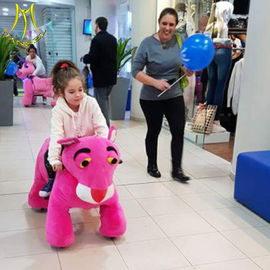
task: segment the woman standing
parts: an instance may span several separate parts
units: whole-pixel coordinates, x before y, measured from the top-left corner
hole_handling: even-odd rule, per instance
[[[180,49],[175,34],[175,29],[178,22],[178,16],[176,11],[172,8],[165,8],[161,13],[158,20],[159,26],[159,31],[155,34],[144,39],[140,45],[133,63],[132,70],[132,76],[143,84],[140,97],[140,104],[146,119],[148,129],[145,141],[148,160],[147,172],[154,177],[162,177],[157,166],[157,152],[158,136],[160,132],[164,114],[168,121],[172,137],[171,144],[172,166],[172,176],[174,180],[184,182],[189,180],[189,177],[184,175],[181,165],[182,161],[183,141],[185,122],[185,113],[182,89],[180,87],[180,83],[177,83],[171,87],[169,86],[179,78],[179,70],[181,65],[180,56]],[[190,76],[194,73],[185,69],[186,76]],[[161,92],[166,90],[167,91],[158,97]],[[146,65],[146,72],[142,71]]]

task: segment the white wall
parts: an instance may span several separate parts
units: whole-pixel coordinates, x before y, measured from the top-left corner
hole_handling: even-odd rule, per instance
[[[241,91],[237,125],[233,159],[233,164],[232,169],[234,174],[236,167],[237,155],[241,152],[257,150],[270,150],[270,89],[269,74],[270,52],[269,48],[270,40],[270,33],[267,26],[270,25],[270,15],[269,17],[270,4],[270,0],[263,0],[257,1],[253,0],[250,4],[249,25],[247,35],[247,45],[245,55],[245,64],[243,72],[243,78],[241,86]]]
[[[93,23],[92,25],[93,29],[93,34],[94,32],[94,23],[96,19],[97,18],[103,16],[101,17],[106,17],[108,21],[108,27],[107,31],[116,37],[118,37],[117,17],[117,14],[118,0],[91,0],[91,15]]]
[[[80,63],[80,58],[89,52],[91,38],[87,35],[83,35],[83,23],[84,19],[91,19],[90,2],[89,0],[78,0],[80,1],[76,1],[75,10],[75,32],[76,52],[76,63],[81,71],[84,65],[81,61]]]
[[[132,46],[139,46],[142,40],[146,37],[151,35],[155,33],[156,25],[156,0],[131,0],[130,6],[132,15]],[[134,119],[144,119],[144,118],[139,102],[140,91],[142,84],[137,81],[133,78],[132,85],[131,111],[131,117]]]
[[[156,25],[156,29],[158,29],[158,19],[159,15],[163,9],[164,9],[168,7],[174,7],[175,5],[175,0],[157,0],[157,16]]]

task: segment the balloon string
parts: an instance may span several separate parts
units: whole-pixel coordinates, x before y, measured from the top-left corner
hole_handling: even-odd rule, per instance
[[[156,96],[159,97],[169,90],[169,89],[182,79],[185,75],[186,76],[185,74],[183,75],[179,78],[173,83],[169,86],[171,87],[163,91],[159,94]]]

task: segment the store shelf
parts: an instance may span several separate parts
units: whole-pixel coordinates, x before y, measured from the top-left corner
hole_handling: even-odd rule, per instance
[[[190,125],[187,124],[185,129],[184,138],[193,142],[200,145],[204,144],[217,143],[222,143],[229,142],[230,140],[230,132],[224,131],[226,132],[213,133],[205,135],[200,133],[193,132],[190,128]]]

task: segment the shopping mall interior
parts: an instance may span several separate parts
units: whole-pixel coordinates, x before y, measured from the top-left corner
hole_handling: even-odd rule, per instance
[[[269,10],[270,2],[266,0],[231,0],[227,1],[203,0],[42,0],[30,1],[0,0],[0,230],[0,268],[15,270],[73,270],[77,269],[108,270],[270,270],[270,200],[268,195],[270,174],[270,158],[269,143],[270,133],[268,72],[270,59],[269,43],[270,35],[265,26],[270,25]],[[107,31],[119,41],[126,41],[125,53],[129,51],[130,59],[117,71],[117,82],[113,87],[109,98],[110,110],[110,125],[116,129],[109,141],[112,146],[107,147],[106,154],[120,155],[119,161],[114,158],[117,167],[112,177],[115,202],[106,194],[95,204],[86,201],[90,193],[94,197],[98,189],[81,181],[83,167],[95,162],[86,154],[92,150],[85,148],[80,149],[68,161],[64,159],[65,151],[82,139],[75,138],[68,142],[61,142],[64,168],[57,175],[50,197],[42,198],[42,206],[34,206],[31,193],[42,168],[46,171],[45,165],[38,162],[42,145],[52,135],[52,111],[59,103],[52,95],[34,94],[38,87],[34,85],[30,105],[26,100],[28,95],[27,84],[38,78],[51,84],[51,78],[54,65],[61,59],[71,60],[76,64],[83,79],[86,97],[96,102],[95,72],[84,60],[93,41],[98,35],[95,19],[105,17],[108,21]],[[178,115],[184,119],[182,172],[190,181],[177,181],[172,173],[171,137],[173,132],[170,121],[165,116],[158,136],[157,163],[161,177],[153,177],[149,171],[149,158],[146,153],[146,135],[150,128],[141,106],[145,81],[141,81],[138,74],[134,76],[134,62],[138,61],[144,39],[160,34],[162,25],[158,19],[162,10],[169,7],[175,10],[179,20],[173,29],[182,37],[202,36],[213,43],[213,55],[206,67],[194,70],[181,94],[181,100],[185,102],[183,115]],[[25,67],[28,45],[32,42],[47,74],[22,78],[18,71]],[[12,61],[2,38],[17,43],[17,51],[21,64],[16,63],[16,74],[8,75],[8,66],[2,63]],[[101,228],[107,224],[112,228],[120,210],[126,223],[126,230],[115,235],[106,233]],[[225,77],[220,88],[223,96],[219,103],[212,103],[209,93],[221,72]],[[74,170],[80,169],[79,177],[71,175],[73,186],[63,189],[59,180],[65,181],[70,170],[69,165],[77,159],[81,161]],[[65,241],[68,223],[73,240],[68,244],[52,244],[49,226]],[[87,181],[93,182],[96,175],[106,174],[107,164],[99,167]],[[155,48],[153,44],[146,60],[146,72],[143,68],[139,72],[151,76],[147,64],[152,62],[150,55]],[[72,193],[80,203],[73,203],[65,196]],[[111,218],[106,221],[104,211],[112,211]],[[82,186],[89,194],[78,195]],[[215,27],[220,31],[217,37],[213,37]],[[65,217],[59,214],[65,204]],[[165,45],[159,41],[161,50],[166,51]],[[213,16],[212,29],[208,27]],[[225,28],[218,28],[222,22]],[[161,97],[166,99],[167,92]],[[150,68],[159,64],[155,62]],[[60,97],[68,103],[67,98]]]

